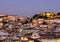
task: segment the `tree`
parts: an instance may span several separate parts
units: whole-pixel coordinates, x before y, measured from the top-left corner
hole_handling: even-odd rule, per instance
[[[60,11],[59,13],[56,14],[59,15],[60,15]]]
[[[35,14],[32,18],[33,19],[37,18],[39,14]]]
[[[58,14],[57,12],[57,17],[56,18],[60,19],[60,11]]]

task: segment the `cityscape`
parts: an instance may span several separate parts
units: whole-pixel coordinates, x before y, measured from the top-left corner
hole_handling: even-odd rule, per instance
[[[53,39],[60,39],[60,13],[50,12],[42,12],[38,14],[36,14],[32,17],[28,16],[22,16],[12,15],[4,14],[0,14],[0,42],[42,42],[42,39],[48,39],[46,40]]]
[[[0,0],[0,42],[60,42],[60,8],[59,3],[60,5],[60,0],[54,0],[56,1],[52,0]]]

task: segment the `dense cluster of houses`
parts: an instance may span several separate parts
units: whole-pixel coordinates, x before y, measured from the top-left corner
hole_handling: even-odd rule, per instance
[[[19,17],[15,15],[6,15],[0,14],[0,38],[3,39],[8,39],[13,37],[14,39],[19,39],[15,36],[20,36],[20,29],[22,25],[29,17],[22,17],[24,16]],[[14,37],[15,37],[16,38],[14,38]]]
[[[59,16],[54,14],[55,16],[50,18],[49,16],[50,14],[48,12],[47,16],[48,14],[48,18],[47,19],[43,18],[41,18],[38,14],[38,16],[35,17],[37,18],[32,18],[32,21],[31,18],[28,16],[22,16],[12,15],[8,15],[0,14],[0,37],[1,39],[0,40],[7,39],[19,39],[20,37],[21,36],[29,34],[31,34],[30,37],[35,38],[36,38],[40,37],[40,35],[48,34],[46,35],[51,34],[58,36],[60,36],[60,19],[56,17],[58,17]],[[51,14],[53,14],[52,12]],[[39,16],[39,19],[38,17]],[[43,15],[43,17],[44,17],[44,16]],[[36,36],[37,34],[37,37]]]

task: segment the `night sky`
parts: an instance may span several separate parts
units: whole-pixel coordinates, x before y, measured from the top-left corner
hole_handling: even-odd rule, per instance
[[[41,12],[50,11],[55,12],[57,12],[55,13],[60,12],[60,0],[0,0],[0,13],[5,14],[10,14],[24,16],[34,16],[32,15],[37,14]]]

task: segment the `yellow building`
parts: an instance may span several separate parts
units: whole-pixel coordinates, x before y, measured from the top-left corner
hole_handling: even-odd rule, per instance
[[[43,12],[39,14],[41,15],[39,16],[43,16],[44,18],[44,16],[48,18],[52,18],[57,14],[53,12]]]

